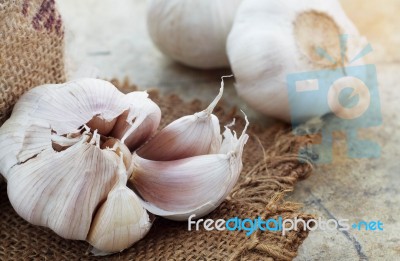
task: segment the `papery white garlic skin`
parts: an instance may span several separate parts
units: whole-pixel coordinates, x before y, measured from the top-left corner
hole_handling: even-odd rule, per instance
[[[226,55],[226,39],[231,27],[236,11],[242,0],[154,0],[148,1],[147,20],[148,31],[155,45],[165,54],[175,60],[189,66],[204,69],[216,68],[229,66],[228,59]]]
[[[232,70],[236,79],[236,88],[240,96],[255,109],[267,115],[290,122],[291,118],[289,110],[289,96],[286,78],[289,74],[333,68],[330,64],[313,51],[316,47],[327,47],[332,49],[332,46],[318,46],[334,41],[336,53],[328,53],[335,58],[340,55],[339,38],[340,34],[349,34],[349,40],[345,56],[345,64],[351,61],[362,48],[362,41],[355,27],[345,14],[337,0],[317,1],[298,1],[294,0],[284,1],[268,1],[246,0],[240,6],[237,12],[233,26],[227,41],[227,51]],[[304,108],[303,120],[329,113],[329,108],[318,112],[316,104],[322,103],[326,104],[327,97],[322,95],[319,99],[308,100],[306,95],[296,107]],[[305,19],[301,26],[309,27],[305,33],[300,34],[304,39],[297,39],[295,26],[301,14],[308,16],[320,16],[324,18],[311,23]],[[338,33],[329,34],[328,30],[324,31],[324,26],[329,26],[330,23],[337,26]],[[303,46],[301,41],[309,41],[309,45]],[[334,40],[325,38],[334,35]],[[335,66],[342,67],[342,63]]]
[[[47,126],[48,131],[44,133],[36,131],[34,143],[30,145],[31,149],[31,156],[37,155],[45,149],[51,149],[51,142],[54,136],[49,130],[53,130],[58,136],[78,133],[81,126],[89,122],[95,117],[99,117],[105,121],[112,123],[118,118],[112,131],[113,137],[128,140],[133,136],[151,136],[160,123],[161,111],[156,104],[147,98],[148,94],[144,92],[135,92],[125,95],[110,83],[105,81],[94,79],[81,79],[63,84],[45,85],[37,87],[24,94],[16,104],[10,119],[6,121],[0,129],[0,145],[4,149],[0,149],[0,171],[6,179],[11,168],[22,161],[18,157],[31,141],[27,140],[26,131],[34,126]],[[138,145],[135,141],[127,145],[129,149],[133,149]],[[127,116],[120,119],[122,114]],[[100,129],[99,134],[103,134]],[[39,140],[38,135],[42,135]]]
[[[8,196],[13,207],[19,215],[32,224],[49,227],[59,235],[68,239],[85,240],[92,221],[92,216],[99,203],[103,201],[117,180],[114,174],[116,169],[118,160],[116,154],[103,151],[83,140],[68,149],[60,152],[46,150],[27,162],[13,167],[8,174],[7,181]]]

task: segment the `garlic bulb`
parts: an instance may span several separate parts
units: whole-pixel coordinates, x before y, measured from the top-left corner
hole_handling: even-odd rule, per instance
[[[189,66],[204,69],[223,67],[229,66],[228,59],[226,55],[226,39],[231,27],[237,8],[243,0],[171,0],[167,1],[161,0],[150,0],[148,4],[147,19],[148,30],[151,37],[156,46],[165,54],[175,60]]]
[[[246,131],[248,124],[246,117],[246,125],[240,137],[238,137],[226,126],[222,137],[219,131],[219,122],[217,117],[211,113],[222,94],[223,88],[222,80],[220,93],[207,109],[190,116],[183,117],[169,124],[149,142],[136,152],[133,157],[134,170],[131,177],[131,182],[146,202],[143,203],[150,212],[174,220],[186,220],[191,214],[195,214],[197,218],[208,214],[221,204],[236,183],[242,168],[242,155],[244,146],[248,138]]]
[[[227,41],[227,51],[230,63],[236,79],[236,88],[240,96],[255,109],[263,113],[290,122],[289,101],[286,78],[289,74],[302,72],[340,68],[349,63],[355,57],[362,40],[352,22],[348,19],[337,0],[319,1],[315,0],[305,1],[269,1],[247,0],[240,5],[231,31]],[[302,108],[301,117],[304,121],[310,118],[326,114],[330,109],[319,111],[317,104],[326,103],[327,96],[311,99],[304,98],[296,107]],[[352,39],[345,49],[339,38],[340,34],[346,34]],[[310,88],[313,81],[306,82]]]
[[[44,85],[35,88],[23,95],[16,105],[10,119],[0,128],[0,171],[7,180],[7,191],[12,206],[21,217],[33,224],[50,228],[61,237],[78,240],[87,240],[94,248],[91,253],[102,255],[122,251],[144,237],[151,227],[151,222],[147,211],[173,219],[180,220],[194,212],[199,216],[207,214],[218,206],[227,196],[235,184],[242,168],[242,152],[248,136],[245,132],[248,125],[238,139],[227,127],[223,142],[219,130],[219,119],[211,113],[223,94],[223,82],[219,94],[206,110],[184,117],[173,122],[147,142],[159,125],[161,114],[159,107],[147,97],[146,92],[134,92],[124,95],[108,82],[94,79],[81,79],[63,84]],[[127,187],[128,182],[133,183],[133,189]]]
[[[91,230],[89,240],[103,251],[113,252],[122,250],[142,238],[151,226],[145,210],[141,207],[136,195],[126,187],[126,181],[132,170],[132,156],[129,150],[137,146],[135,142],[128,146],[106,135],[111,132],[128,141],[133,136],[141,137],[150,135],[158,126],[161,116],[161,112],[158,106],[148,98],[145,92],[135,92],[125,95],[120,92],[110,83],[93,79],[83,79],[64,84],[56,85],[46,85],[35,88],[23,95],[16,105],[11,117],[0,129],[0,172],[6,177],[8,194],[11,204],[19,215],[32,224],[49,227],[59,235],[67,239],[86,240]],[[104,224],[104,218],[109,222],[100,233],[97,223]],[[118,206],[115,201],[129,206],[123,206],[125,213],[118,212]],[[125,184],[121,179],[120,171],[124,171]],[[92,222],[93,217],[99,207],[99,211]],[[151,131],[144,135],[140,131]],[[130,127],[118,128],[126,125]],[[115,221],[109,220],[111,216]],[[119,154],[123,154],[121,160]]]

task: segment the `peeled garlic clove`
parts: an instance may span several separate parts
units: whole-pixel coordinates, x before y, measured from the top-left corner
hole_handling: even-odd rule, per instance
[[[109,193],[106,200],[95,215],[87,240],[90,244],[96,248],[96,251],[91,251],[95,253],[98,252],[105,254],[107,254],[121,251],[129,247],[145,236],[151,227],[151,223],[147,211],[143,208],[137,195],[125,185],[127,180],[126,173],[125,171],[119,174],[120,180],[116,186]],[[123,165],[120,169],[126,169]]]
[[[228,128],[224,133],[224,140],[222,145],[223,151],[217,154],[205,155],[170,161],[156,161],[145,159],[135,154],[133,158],[135,168],[130,180],[146,203],[144,204],[147,209],[154,214],[163,216],[169,219],[176,220],[183,220],[195,213],[197,218],[206,215],[218,207],[231,191],[237,181],[242,168],[242,154],[244,146],[247,141],[248,137],[246,133],[247,124],[242,134],[238,139]]]
[[[354,41],[349,41],[342,60],[342,50],[339,38],[341,34],[349,34],[349,39],[360,38],[356,28],[344,13],[338,1],[334,0],[324,1],[311,1],[301,2],[293,0],[289,1],[269,1],[247,0],[240,5],[231,31],[227,41],[227,51],[230,63],[236,79],[236,88],[240,96],[255,109],[267,115],[287,121],[291,120],[289,108],[289,94],[287,90],[287,76],[293,73],[339,68],[349,63],[362,48]],[[295,106],[302,109],[301,117],[305,120],[314,117],[324,115],[330,111],[326,104],[327,96],[322,93],[309,99],[307,95]],[[330,58],[319,54],[324,48]],[[313,88],[313,81],[304,83]],[[322,107],[322,110],[315,109]]]
[[[190,1],[182,0],[152,0],[148,2],[147,19],[147,26],[151,37],[156,46],[165,54],[175,60],[187,65],[198,68],[206,69],[222,67],[228,67],[229,65],[225,49],[226,39],[231,27],[237,8],[243,0],[194,0]]]
[[[221,85],[220,92],[211,104],[204,110],[191,115],[182,117],[174,121],[168,125],[158,133],[147,143],[136,152],[141,157],[149,160],[160,161],[167,161],[181,159],[194,156],[209,154],[218,153],[221,143],[222,137],[220,133],[220,127],[218,118],[212,114],[213,110],[222,96],[223,92],[223,79]]]

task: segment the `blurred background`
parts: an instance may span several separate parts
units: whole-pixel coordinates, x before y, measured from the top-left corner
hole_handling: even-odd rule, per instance
[[[374,140],[382,146],[381,158],[373,160],[351,160],[337,157],[331,165],[318,166],[313,176],[298,184],[294,193],[290,194],[290,200],[304,203],[304,211],[318,215],[324,218],[346,218],[352,221],[367,220],[381,220],[385,225],[383,232],[358,231],[347,234],[337,231],[313,231],[301,248],[297,260],[398,260],[400,255],[400,223],[397,219],[400,215],[400,187],[399,168],[400,120],[398,115],[400,94],[399,88],[400,72],[400,0],[377,1],[341,0],[343,8],[375,50],[366,57],[367,62],[377,66],[384,125],[369,131]],[[231,74],[230,70],[198,70],[189,68],[173,62],[157,50],[151,41],[147,32],[145,15],[146,0],[84,0],[58,0],[58,6],[66,25],[66,54],[69,77],[96,76],[106,79],[117,78],[122,80],[126,78],[141,89],[158,88],[164,93],[177,93],[187,100],[196,98],[207,102],[211,101],[218,91],[221,76]],[[252,120],[264,124],[269,124],[272,120],[260,115],[252,110],[237,96],[233,87],[233,78],[226,82],[225,101],[230,105],[239,107],[251,115]],[[335,156],[345,153],[346,141],[338,138],[335,142]]]
[[[400,27],[400,17],[398,13],[400,10],[400,0],[389,0],[384,2],[376,0],[365,1],[359,0],[351,0],[349,1],[341,0],[342,6],[351,20],[355,23],[361,34],[367,37],[368,41],[372,44],[374,51],[372,55],[367,58],[369,62],[376,63],[400,63]]]

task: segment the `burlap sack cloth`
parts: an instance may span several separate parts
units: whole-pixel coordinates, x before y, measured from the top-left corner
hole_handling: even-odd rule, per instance
[[[1,183],[0,188],[0,260],[182,260],[292,260],[297,254],[298,247],[307,236],[308,231],[294,231],[283,237],[279,232],[257,232],[248,238],[243,231],[188,231],[186,222],[174,222],[159,218],[155,219],[153,227],[147,236],[132,247],[123,252],[107,257],[94,257],[89,254],[90,247],[86,242],[66,240],[61,238],[48,229],[31,225],[18,216],[12,208],[6,196],[6,183]],[[296,137],[291,134],[288,126],[280,124],[264,129],[252,122],[249,132],[250,138],[243,154],[244,168],[237,185],[229,198],[206,218],[219,219],[228,219],[233,217],[246,218],[256,218],[260,216],[264,219],[281,216],[285,218],[299,217],[306,220],[312,217],[299,211],[299,204],[283,201],[284,192],[292,190],[297,181],[306,178],[313,167],[306,159],[299,161],[298,148],[311,143],[308,137]],[[53,1],[0,1],[0,32],[1,36],[0,55],[1,66],[0,75],[0,121],[4,120],[17,99],[24,91],[39,84],[64,81],[62,31],[60,18],[55,10]],[[159,97],[157,92],[151,92],[151,96],[161,108],[163,115],[161,127],[181,116],[191,114],[204,108],[199,102],[185,103],[176,96]],[[235,115],[235,111],[226,111],[221,104],[215,111],[222,124],[228,124]],[[114,82],[124,92],[135,90],[130,84]],[[242,114],[237,119],[236,129],[239,133],[243,128]]]
[[[4,122],[11,112],[12,107],[21,95],[26,91],[32,87],[47,83],[56,83],[65,81],[64,73],[63,46],[63,30],[60,15],[56,12],[54,0],[0,0],[0,125]]]

